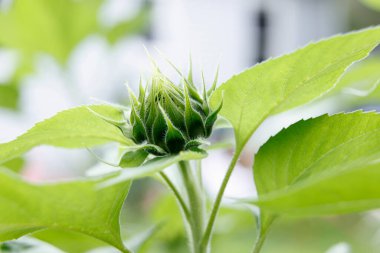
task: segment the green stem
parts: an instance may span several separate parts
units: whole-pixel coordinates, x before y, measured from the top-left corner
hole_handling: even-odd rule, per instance
[[[275,217],[271,216],[262,216],[258,219],[262,220],[258,222],[258,235],[254,246],[253,253],[260,253],[261,250],[265,240],[267,236]]]
[[[204,192],[204,187],[202,179],[202,161],[201,159],[196,161],[196,171],[197,179],[199,183],[199,187],[202,192]]]
[[[209,246],[210,241],[212,232],[216,217],[220,207],[221,201],[223,196],[229,180],[240,155],[241,151],[242,150],[236,150],[228,168],[228,169],[222,183],[217,195],[215,202],[212,209],[211,213],[204,235],[202,239],[201,246],[202,249],[207,249]]]
[[[204,212],[205,208],[204,201],[202,193],[199,188],[199,183],[197,179],[194,175],[191,169],[190,165],[188,161],[180,161],[179,166],[183,181],[186,191],[188,198],[190,209],[189,223],[191,232],[191,251],[194,253],[205,253],[200,246],[201,241],[204,227]]]
[[[263,244],[266,238],[266,233],[260,233],[256,240],[254,248],[253,253],[259,253],[261,250]]]
[[[190,215],[189,209],[188,208],[184,200],[178,190],[170,179],[164,172],[160,172],[160,175],[168,186],[171,189],[175,196],[187,219],[189,219]]]

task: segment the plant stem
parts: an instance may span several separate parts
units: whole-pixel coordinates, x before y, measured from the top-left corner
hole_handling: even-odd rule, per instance
[[[197,179],[199,183],[199,187],[202,192],[204,192],[204,187],[202,179],[202,161],[201,159],[196,161],[196,171]]]
[[[266,238],[266,233],[260,233],[258,236],[256,241],[255,244],[253,251],[253,253],[259,253],[261,250],[263,244]]]
[[[208,248],[211,237],[211,235],[215,221],[218,212],[220,207],[221,201],[223,196],[229,180],[240,155],[241,151],[242,150],[236,150],[231,161],[225,176],[223,180],[219,190],[209,218],[205,232],[202,239],[201,246],[202,249],[206,249]]]
[[[254,246],[253,253],[258,253],[260,252],[264,242],[270,229],[273,222],[275,218],[272,216],[260,216],[262,217],[258,218],[258,235]]]
[[[163,179],[170,189],[171,189],[175,196],[186,217],[188,220],[190,216],[190,214],[189,210],[184,200],[178,190],[170,179],[164,172],[160,172],[160,174]]]
[[[180,171],[182,176],[184,185],[187,193],[190,209],[189,208],[190,214],[188,222],[189,222],[191,233],[191,251],[194,253],[203,253],[205,252],[200,246],[201,241],[203,233],[204,225],[204,214],[205,208],[204,199],[202,193],[199,188],[199,183],[197,179],[194,175],[191,169],[190,165],[188,161],[180,161],[179,164]]]

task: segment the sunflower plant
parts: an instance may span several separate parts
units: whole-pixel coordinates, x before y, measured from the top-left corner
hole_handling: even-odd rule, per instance
[[[189,253],[213,253],[211,241],[226,186],[246,144],[259,126],[269,117],[333,94],[350,84],[342,77],[351,65],[366,58],[380,43],[380,26],[332,37],[312,43],[292,53],[265,61],[241,72],[218,86],[216,77],[210,89],[194,82],[191,71],[187,78],[182,75],[180,83],[173,82],[156,67],[152,76],[146,84],[140,82],[138,96],[129,89],[130,104],[121,106],[110,104],[86,105],[66,110],[37,124],[24,134],[9,142],[0,144],[0,239],[3,252],[22,252],[31,247],[42,247],[33,236],[36,231],[58,229],[80,233],[102,241],[121,253],[138,252],[139,248],[122,234],[120,213],[133,181],[141,178],[153,176],[168,187],[176,198],[188,239]],[[236,202],[256,207],[257,235],[252,252],[259,253],[270,229],[280,218],[288,216],[299,217],[345,214],[379,208],[380,190],[378,184],[380,177],[380,115],[375,112],[354,111],[321,116],[301,120],[282,130],[264,143],[254,157],[253,174],[258,197],[254,199],[242,199]],[[65,148],[90,148],[113,142],[119,145],[119,156],[115,165],[119,168],[100,175],[62,182],[39,184],[29,182],[10,170],[17,158],[36,146],[47,145]],[[211,199],[202,186],[201,170],[202,160],[207,157],[216,123],[221,118],[228,120],[235,136],[234,153],[215,199]],[[181,179],[176,181],[164,169],[174,164]],[[60,252],[57,247],[43,252]],[[375,80],[380,81],[380,74],[376,72]]]

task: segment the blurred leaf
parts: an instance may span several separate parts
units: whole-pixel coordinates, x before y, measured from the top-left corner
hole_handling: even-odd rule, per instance
[[[19,92],[17,87],[13,85],[0,85],[0,107],[3,107],[12,109],[16,109],[18,105]]]
[[[182,221],[182,217],[175,198],[173,195],[166,194],[158,198],[152,209],[150,211],[151,219],[156,223],[163,223],[162,228],[159,232],[160,241],[169,241],[174,239],[180,236],[185,237],[184,225]]]
[[[250,137],[260,124],[270,115],[282,112],[309,102],[323,95],[333,87],[340,77],[351,64],[366,57],[380,42],[380,26],[337,36],[311,44],[290,54],[261,63],[233,77],[218,88],[212,96],[211,101],[213,108],[217,107],[224,93],[224,104],[220,114],[229,120],[234,126],[237,150],[241,150]]]
[[[127,35],[129,35],[144,31],[146,28],[147,30],[147,25],[150,15],[150,11],[151,11],[149,6],[144,6],[136,16],[131,19],[130,19],[123,21],[107,30],[105,30],[106,37],[108,38],[109,42],[114,43],[116,42]]]
[[[361,0],[362,3],[368,7],[375,10],[380,11],[380,1],[378,0]]]
[[[122,206],[130,187],[130,183],[120,184],[104,189],[99,189],[95,186],[105,180],[103,179],[75,181],[52,184],[33,184],[26,182],[15,176],[5,172],[0,172],[0,207],[0,240],[3,241],[14,239],[29,233],[43,229],[51,228],[69,230],[83,233],[99,239],[106,242],[124,252],[129,252],[123,245],[120,235],[119,214]]]
[[[256,237],[256,233],[255,229],[256,223],[255,218],[252,214],[252,211],[247,208],[243,208],[236,205],[226,205],[221,208],[218,222],[216,223],[215,230],[213,237],[212,250],[219,253],[236,252],[236,248],[239,252],[252,252],[252,240]],[[277,251],[282,253],[282,250]]]
[[[0,144],[0,164],[19,156],[31,149],[40,145],[50,145],[58,147],[73,148],[78,148],[89,147],[110,142],[116,142],[128,145],[133,143],[124,136],[119,128],[98,117],[85,106],[83,107],[78,107],[61,112],[51,118],[37,124],[27,132],[11,142]],[[119,109],[105,105],[95,105],[89,107],[94,110],[102,111],[102,115],[107,114],[109,118],[119,117],[122,113]]]
[[[331,93],[335,92],[340,91],[345,88],[354,89],[358,91],[368,91],[376,85],[380,80],[380,59],[376,57],[372,57],[355,65],[350,70],[346,72],[336,85],[330,92]]]
[[[25,163],[24,159],[20,158],[16,158],[11,160],[10,160],[1,165],[1,166],[11,170],[17,173],[18,173],[22,170]]]
[[[0,46],[19,49],[27,57],[31,57],[36,53],[44,52],[52,55],[62,63],[65,63],[70,53],[79,42],[88,35],[95,32],[98,26],[97,15],[102,0],[88,0],[84,1],[68,0],[36,0],[32,1],[26,0],[14,0],[10,11],[0,13]]]
[[[158,225],[154,225],[150,228],[142,232],[138,233],[137,233],[131,238],[125,242],[125,246],[126,245],[134,252],[141,252],[143,247],[147,245],[147,244],[157,232],[161,226],[161,224],[156,224]],[[105,246],[106,247],[101,247],[93,249],[89,251],[86,252],[88,253],[117,253],[114,248],[112,248]]]
[[[65,65],[70,55],[79,43],[92,34],[99,34],[108,38],[110,42],[114,43],[121,38],[134,33],[141,32],[146,26],[148,18],[150,14],[150,8],[146,7],[142,8],[134,18],[122,22],[112,27],[104,27],[99,21],[98,14],[105,0],[32,0],[13,0],[9,11],[0,11],[0,47],[19,50],[21,57],[17,72],[13,78],[17,80],[17,85],[25,74],[33,70],[34,57],[38,54],[48,54],[55,58],[60,64]],[[13,86],[5,87],[0,86],[0,107],[17,108],[18,92]]]
[[[131,238],[126,242],[126,246],[127,245],[135,252],[140,252],[141,249],[148,244],[148,243],[157,233],[161,228],[162,227],[162,223],[157,223],[146,230],[137,234]]]
[[[138,167],[130,168],[125,169],[119,172],[117,172],[119,176],[116,176],[108,180],[109,181],[102,182],[100,187],[108,187],[115,184],[119,184],[130,180],[144,177],[152,175],[164,169],[181,161],[188,160],[197,160],[205,158],[207,155],[204,153],[195,152],[191,151],[183,151],[178,154],[164,157],[157,157],[150,160]]]
[[[348,114],[339,114],[331,116],[326,115],[296,123],[273,137],[261,147],[255,159],[254,174],[259,199],[256,203],[264,210],[280,214],[301,215],[318,215],[347,213],[367,210],[380,207],[380,190],[379,186],[380,176],[380,114],[374,113],[364,113],[360,111]]]
[[[232,128],[231,124],[228,120],[223,117],[219,115],[215,123],[213,128],[214,130],[219,129],[227,129]]]
[[[144,28],[150,12],[149,8],[143,8],[134,18],[122,22],[110,28],[103,27],[98,21],[98,14],[101,6],[104,1],[102,0],[38,0],[31,1],[27,0],[14,0],[10,10],[6,12],[0,12],[0,46],[5,47],[19,49],[25,58],[25,62],[33,63],[30,59],[37,53],[46,53],[51,55],[57,59],[61,64],[65,64],[70,54],[77,45],[80,42],[89,35],[98,33],[103,34],[113,43],[125,35],[137,32]]]
[[[351,87],[348,89],[346,89],[346,93],[351,93],[357,96],[353,98],[349,101],[352,107],[364,105],[373,103],[378,104],[380,101],[380,58],[373,58],[368,61],[363,62],[362,64],[358,65],[359,66],[348,73],[347,72],[347,76],[342,79],[343,85],[349,84]]]
[[[371,104],[376,104],[380,102],[380,58],[376,57],[372,57],[355,65],[351,68],[350,68],[337,84],[328,94],[335,95],[339,93],[341,98],[345,98],[339,103],[344,103],[346,108],[360,108],[366,105]],[[345,95],[344,97],[340,95]]]
[[[20,239],[2,243],[0,247],[0,252],[5,253],[21,253],[19,252],[26,253],[62,253],[64,252],[60,250],[51,245],[33,238],[29,238],[25,237],[24,238],[20,238]]]

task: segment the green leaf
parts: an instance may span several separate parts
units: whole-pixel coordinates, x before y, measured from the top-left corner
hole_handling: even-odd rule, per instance
[[[50,145],[58,147],[71,148],[81,148],[104,144],[110,142],[117,142],[126,145],[131,145],[132,141],[128,139],[124,136],[119,128],[98,117],[85,106],[71,109],[58,113],[53,117],[37,124],[27,132],[11,142],[0,144],[0,164],[17,157],[37,146],[42,145]],[[107,112],[109,118],[114,117],[122,112],[113,107],[105,105],[94,105],[89,108],[97,111],[101,110],[103,115]]]
[[[75,232],[66,230],[52,229],[44,230],[35,232],[32,236],[37,239],[47,243],[53,245],[58,248],[67,253],[84,253],[89,251],[95,248],[108,246],[108,244],[93,237],[88,236],[82,233]]]
[[[207,155],[204,153],[189,151],[180,152],[178,155],[167,156],[165,157],[157,157],[145,163],[141,166],[132,168],[125,169],[120,172],[118,172],[118,176],[116,176],[100,184],[100,187],[107,187],[125,182],[126,182],[132,179],[136,179],[152,175],[168,167],[181,161],[188,160],[196,160],[205,158]]]
[[[23,169],[25,162],[25,160],[19,157],[8,161],[0,166],[11,170],[18,173]]]
[[[380,114],[374,113],[364,113],[360,111],[348,114],[339,114],[332,116],[325,115],[320,117],[299,122],[282,131],[261,147],[255,159],[254,176],[259,196],[259,200],[255,202],[265,211],[281,214],[306,215],[340,214],[367,210],[380,207]]]
[[[12,109],[16,109],[18,105],[19,92],[17,87],[16,86],[11,84],[12,85],[0,85],[0,107],[3,107]]]
[[[379,73],[380,65],[380,61],[377,57],[373,57],[354,65],[352,69],[351,69],[346,73],[344,75],[330,92],[331,93],[335,92],[340,91],[345,88],[354,89],[358,91],[369,91],[375,86],[376,89],[377,84],[380,80],[380,71]]]
[[[380,1],[376,0],[361,0],[362,3],[368,7],[374,10],[379,11],[380,11]]]
[[[290,54],[258,64],[235,76],[219,87],[213,94],[211,98],[211,107],[216,108],[220,102],[224,92],[223,107],[220,114],[230,121],[234,128],[236,141],[238,150],[241,150],[250,137],[260,124],[270,115],[282,112],[309,102],[323,95],[333,87],[340,77],[351,64],[366,57],[380,42],[380,26],[364,30],[337,36],[311,44]]]
[[[97,16],[99,8],[102,2],[101,0],[89,0],[85,1],[65,0],[57,0],[53,1],[47,0],[37,0],[33,1],[23,0],[16,0],[12,2],[11,10],[0,13],[0,30],[2,31],[0,37],[0,46],[19,49],[25,57],[30,57],[34,54],[42,52],[50,54],[60,61],[61,63],[65,63],[70,53],[80,41],[90,34],[94,33],[99,30]]]
[[[338,93],[342,93],[348,95],[352,95],[349,99],[349,103],[354,104],[361,104],[366,103],[372,101],[376,101],[376,96],[378,96],[380,89],[379,87],[380,83],[380,59],[377,57],[372,57],[355,65],[347,71],[332,90],[330,90],[329,94],[334,95]]]
[[[364,108],[362,107],[374,104],[375,106],[380,100],[380,59],[377,57],[371,57],[355,65],[346,72],[333,89],[329,91],[328,95],[335,96],[339,100],[340,108],[348,108],[349,111],[353,108]],[[322,97],[325,98],[326,96]]]
[[[348,102],[351,107],[359,107],[365,104],[377,104],[380,100],[380,59],[374,57],[359,64],[345,75],[338,84],[336,89],[332,90],[334,91],[340,88],[345,88],[345,93],[354,95]]]
[[[113,104],[101,104],[103,105],[89,106],[86,108],[94,114],[94,115],[99,117],[107,122],[117,126],[123,126],[126,122],[123,110],[127,109],[125,107],[124,109],[121,105]]]
[[[148,155],[148,152],[147,152],[142,148],[135,151],[128,151],[124,153],[119,163],[119,166],[123,168],[136,167],[140,165],[144,162]]]
[[[32,1],[26,0],[14,0],[9,11],[0,12],[0,46],[21,50],[23,60],[29,67],[33,62],[32,60],[35,55],[42,52],[52,55],[62,64],[66,63],[71,53],[80,42],[91,34],[101,34],[107,37],[112,44],[124,37],[141,31],[146,28],[150,12],[149,6],[144,6],[132,19],[124,21],[112,27],[105,27],[99,22],[98,15],[104,1],[102,0],[88,0],[84,1],[70,0],[36,0]]]
[[[119,184],[108,188],[99,189],[95,186],[107,179],[99,179],[76,181],[52,184],[32,184],[24,181],[12,174],[2,171],[0,174],[0,207],[0,241],[11,240],[32,232],[50,228],[67,230],[79,232],[96,238],[106,242],[124,252],[129,252],[123,245],[120,235],[119,215],[122,206],[130,187],[130,183]]]

